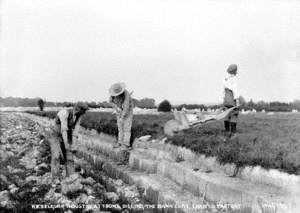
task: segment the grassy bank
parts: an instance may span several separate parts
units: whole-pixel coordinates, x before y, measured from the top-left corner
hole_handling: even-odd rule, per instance
[[[197,129],[186,130],[178,134],[173,138],[171,143],[179,146],[183,146],[189,148],[195,152],[204,154],[207,156],[216,156],[219,162],[224,163],[234,163],[242,167],[247,165],[250,166],[261,166],[268,169],[273,168],[293,174],[300,174],[300,115],[288,115],[280,114],[272,116],[261,114],[255,115],[244,115],[240,116],[240,121],[238,125],[238,132],[236,137],[230,138],[223,137],[223,125],[219,122],[209,124]]]
[[[217,122],[206,125],[196,129],[190,129],[180,133],[173,137],[169,142],[175,145],[183,146],[201,154],[208,156],[215,156],[220,163],[234,163],[242,167],[247,165],[252,166],[259,165],[267,169],[272,168],[294,174],[300,174],[300,114],[284,113],[278,113],[273,115],[269,115],[262,113],[247,115],[241,115],[238,125],[238,132],[235,137],[231,138],[225,137],[224,135],[222,122]],[[166,121],[172,118],[172,114],[164,114],[162,115],[135,115],[132,130],[132,139],[149,134],[157,137],[163,134],[163,126]],[[83,127],[112,135],[117,135],[116,117],[110,113],[94,112],[88,112],[82,119],[81,124]],[[38,115],[53,118],[56,112],[36,112],[28,112]]]

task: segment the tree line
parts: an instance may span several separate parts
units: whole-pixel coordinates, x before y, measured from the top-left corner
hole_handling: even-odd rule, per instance
[[[254,102],[251,98],[248,102],[241,95],[239,98],[240,108],[246,110],[266,111],[281,112],[288,112],[294,110],[300,111],[300,100],[295,100],[289,103],[276,101],[272,102],[268,102],[262,101]],[[33,98],[5,97],[7,98],[0,97],[0,107],[35,107],[39,106],[42,111],[44,107],[70,107],[74,106],[75,102],[55,102],[47,101],[39,97]],[[222,107],[222,104],[209,105],[199,104],[190,104],[172,105],[167,99],[158,104],[157,106],[154,98],[143,98],[141,99],[133,99],[135,107],[151,109],[155,108],[164,109],[158,111],[169,111],[172,109],[182,110],[183,109],[194,109],[207,110],[208,108],[213,109],[218,109]],[[107,101],[99,102],[91,101],[93,102],[84,102],[91,108],[111,108],[111,105]]]
[[[74,106],[75,102],[56,102],[46,101],[46,100],[39,97],[33,98],[29,98],[9,97],[0,97],[0,107],[35,107],[39,106],[40,108],[47,107],[70,107]],[[156,108],[155,100],[151,98],[143,98],[139,100],[137,99],[133,99],[135,106],[142,108]],[[111,106],[107,101],[99,102],[92,101],[90,102],[85,101],[86,104],[91,108],[111,108]]]
[[[300,111],[300,100],[294,100],[293,102],[289,102],[271,101],[273,102],[259,101],[255,102],[251,99],[248,101],[246,101],[241,95],[239,98],[240,109],[245,110],[253,110],[253,109],[257,111],[276,112],[290,112],[294,110],[296,110]],[[210,108],[215,109],[219,108],[222,106],[220,105],[212,105],[214,106],[210,106]]]

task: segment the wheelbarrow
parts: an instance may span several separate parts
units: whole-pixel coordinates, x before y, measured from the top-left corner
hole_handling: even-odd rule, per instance
[[[174,113],[174,119],[167,121],[164,126],[164,132],[166,136],[170,137],[174,136],[174,134],[186,129],[194,128],[209,123],[226,119],[234,110],[238,109],[238,106],[236,106],[216,114],[208,114],[203,117],[198,119],[194,121],[190,121],[187,116],[187,114],[183,111],[179,111],[175,110]]]

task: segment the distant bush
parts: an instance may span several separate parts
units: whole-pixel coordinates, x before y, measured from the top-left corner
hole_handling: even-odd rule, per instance
[[[169,101],[167,100],[165,100],[161,102],[158,107],[158,111],[163,112],[170,112],[172,107]]]

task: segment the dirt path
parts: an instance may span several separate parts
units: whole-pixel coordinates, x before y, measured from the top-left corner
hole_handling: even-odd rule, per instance
[[[95,206],[95,204],[100,204],[104,202],[106,192],[103,186],[98,183],[92,178],[85,175],[79,171],[75,174],[62,180],[56,178],[52,178],[50,171],[50,148],[48,142],[40,132],[40,124],[32,120],[28,117],[18,113],[0,113],[0,202],[0,212],[69,212],[100,212],[99,206]],[[88,206],[89,203],[94,206]]]

